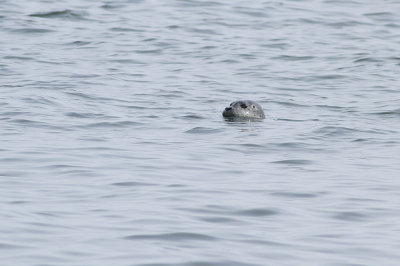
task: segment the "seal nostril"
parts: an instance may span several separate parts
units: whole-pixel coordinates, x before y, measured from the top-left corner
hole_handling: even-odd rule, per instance
[[[226,106],[225,111],[228,111],[232,109],[231,107],[227,107]]]

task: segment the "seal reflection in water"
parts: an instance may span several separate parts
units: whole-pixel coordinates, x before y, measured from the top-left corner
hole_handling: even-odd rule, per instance
[[[234,119],[264,119],[265,117],[262,107],[257,103],[253,101],[249,100],[237,100],[239,101],[232,102],[229,107],[226,107],[222,114],[225,118]]]

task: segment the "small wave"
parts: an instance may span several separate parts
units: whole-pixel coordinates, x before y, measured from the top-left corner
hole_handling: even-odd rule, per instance
[[[266,216],[270,216],[279,214],[279,212],[275,210],[266,208],[258,208],[254,209],[251,209],[239,211],[235,212],[235,214],[245,216],[251,216],[255,217]]]
[[[92,42],[84,41],[73,41],[75,42],[71,42],[67,43],[67,45],[80,46],[85,46],[91,43]]]
[[[223,131],[219,129],[208,128],[202,127],[196,127],[194,128],[193,128],[189,130],[185,131],[185,133],[198,134],[202,134],[217,133]]]
[[[245,263],[234,261],[228,261],[224,260],[222,261],[190,261],[182,263],[170,263],[172,264],[166,263],[154,263],[138,264],[138,266],[257,266],[260,264],[255,264]]]
[[[210,1],[194,0],[190,0],[188,1],[179,1],[179,5],[181,6],[188,7],[212,7],[225,5],[221,2]]]
[[[309,160],[297,159],[293,159],[291,160],[282,160],[271,162],[274,163],[279,164],[296,165],[308,165],[313,163],[313,161]]]
[[[212,223],[230,223],[237,222],[237,220],[231,218],[223,217],[202,217],[204,218],[200,218],[200,220]]]
[[[274,192],[270,194],[274,196],[275,196],[291,198],[313,198],[318,197],[318,194],[314,193],[310,193],[292,192]]]
[[[3,250],[18,249],[23,249],[27,247],[25,246],[17,245],[9,244],[0,243],[0,249]]]
[[[354,63],[367,62],[367,63],[369,62],[374,63],[378,62],[382,62],[383,61],[375,58],[367,57],[363,57],[365,58],[360,58],[353,61]]]
[[[132,28],[116,27],[110,28],[111,31],[120,32],[142,32],[145,30],[140,30]]]
[[[351,128],[343,127],[329,126],[325,126],[327,127],[323,127],[315,131],[314,132],[314,133],[319,134],[321,134],[325,136],[341,136],[352,133],[359,132],[363,132],[363,131]]]
[[[277,59],[287,61],[306,61],[311,60],[315,58],[314,56],[295,56],[285,55],[281,55],[279,56],[271,58],[273,59]]]
[[[121,182],[113,183],[110,185],[121,187],[130,187],[147,186],[155,186],[155,184],[140,182],[130,181],[126,181],[128,182]]]
[[[372,113],[376,115],[389,116],[400,116],[400,107],[399,109],[389,110],[381,112],[374,113]]]
[[[54,32],[54,30],[39,28],[23,28],[19,29],[13,29],[12,32],[26,34],[38,34]]]
[[[75,20],[83,20],[88,15],[84,12],[79,12],[66,9],[67,10],[57,11],[47,12],[30,14],[29,16],[33,17],[46,18],[57,18]]]
[[[82,128],[117,128],[133,126],[142,125],[142,123],[130,121],[119,121],[115,122],[102,122],[92,123],[80,126]]]
[[[355,222],[359,221],[363,221],[367,219],[368,217],[368,215],[357,212],[338,212],[337,214],[332,217],[339,220],[350,221],[355,221]]]
[[[138,239],[145,240],[156,240],[177,241],[194,241],[192,240],[199,241],[213,241],[217,240],[217,238],[203,234],[194,233],[182,232],[178,232],[178,233],[156,234],[152,234],[144,235],[146,234],[138,235],[133,235],[125,237],[123,238],[127,239],[131,239],[134,240]]]
[[[204,117],[194,114],[187,114],[189,115],[180,116],[180,118],[187,120],[191,120],[204,119]]]
[[[19,60],[26,61],[30,61],[35,59],[31,57],[17,56],[4,56],[3,59]]]
[[[160,54],[164,51],[161,49],[146,49],[144,50],[135,50],[136,53],[143,54]]]

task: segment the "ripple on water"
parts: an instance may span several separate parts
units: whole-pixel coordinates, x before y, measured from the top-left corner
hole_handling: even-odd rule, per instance
[[[280,212],[274,209],[264,208],[256,208],[254,209],[250,209],[238,211],[234,212],[234,214],[242,216],[260,217],[265,216],[272,216],[280,214]]]
[[[126,181],[128,182],[119,182],[113,183],[110,185],[121,187],[131,187],[148,186],[156,186],[156,184],[140,182],[130,181]]]
[[[129,127],[134,126],[138,126],[143,125],[143,123],[131,121],[112,121],[114,122],[102,121],[104,122],[91,123],[83,125],[77,126],[80,128],[108,128],[115,129]]]
[[[25,28],[15,29],[11,30],[11,32],[23,34],[39,34],[55,32],[54,30],[42,28],[31,28],[27,27],[29,28]]]
[[[185,133],[196,134],[205,134],[216,133],[223,132],[223,129],[208,128],[204,127],[195,127],[189,130],[185,131]]]
[[[155,234],[145,234],[133,235],[125,237],[124,238],[124,239],[137,240],[137,239],[142,240],[153,240],[176,241],[217,241],[218,239],[214,237],[204,234],[185,232],[177,232],[177,233]]]
[[[280,164],[293,165],[308,165],[313,163],[314,162],[310,160],[298,159],[291,159],[289,160],[285,160],[273,161],[272,163]]]
[[[75,11],[67,9],[65,10],[59,11],[55,11],[39,13],[30,14],[29,16],[33,17],[44,18],[48,18],[52,19],[53,18],[58,19],[77,20],[85,20],[88,15],[89,14],[83,11]]]
[[[270,193],[271,195],[280,197],[295,198],[314,198],[319,196],[319,194],[317,193],[309,193],[293,192],[285,191],[287,192],[281,191],[283,192],[274,192]]]
[[[259,266],[258,264],[242,263],[242,262],[227,260],[219,260],[217,261],[192,261],[181,263],[170,263],[172,264],[164,263],[160,263],[142,264],[138,264],[138,266]]]
[[[370,218],[369,215],[368,215],[358,212],[346,211],[348,212],[338,212],[332,216],[335,219],[344,221],[357,222],[361,222],[366,220]]]

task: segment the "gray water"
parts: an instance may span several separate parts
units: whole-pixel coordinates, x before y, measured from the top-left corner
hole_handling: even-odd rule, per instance
[[[0,0],[0,265],[342,265],[400,265],[400,81],[400,1],[348,0],[259,1],[143,0],[95,1],[22,1]],[[263,106],[267,118],[261,122],[230,122],[223,119],[221,112],[230,102],[239,99],[253,99]]]

